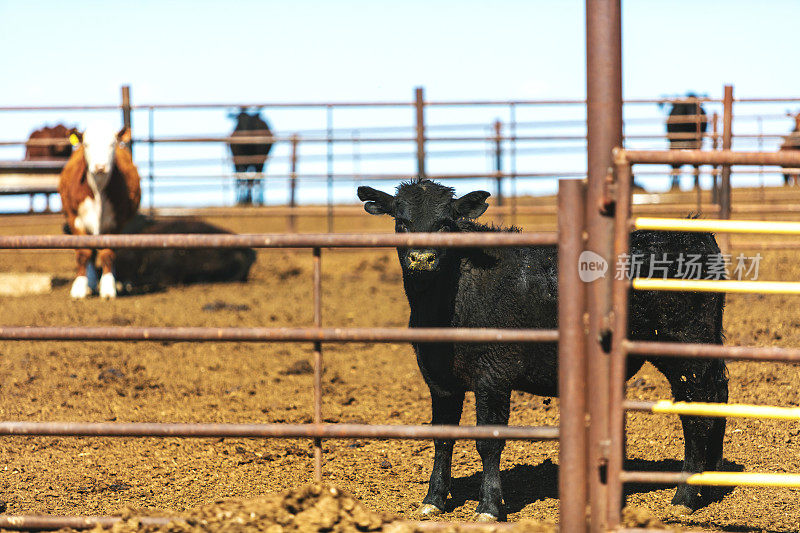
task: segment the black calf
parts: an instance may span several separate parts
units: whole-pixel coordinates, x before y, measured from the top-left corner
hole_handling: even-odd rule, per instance
[[[540,246],[521,248],[453,249],[398,249],[405,291],[410,305],[410,327],[557,328],[557,247]],[[520,390],[547,396],[557,395],[557,344],[450,344],[414,343],[418,364],[431,393],[432,424],[459,424],[465,391],[475,391],[478,425],[508,424],[511,390]],[[455,199],[453,189],[425,180],[400,184],[395,197],[369,187],[359,187],[358,194],[368,214],[388,214],[395,219],[397,232],[474,232],[518,230],[492,228],[471,221],[486,211],[488,192],[476,191]],[[631,296],[630,335],[632,339],[721,344],[724,297],[716,294],[649,292],[637,292]],[[676,400],[727,402],[727,380],[724,361],[674,359],[653,359],[653,363],[668,377]],[[668,276],[675,277],[678,270],[677,253],[701,254],[701,263],[720,250],[711,234],[637,231],[631,237],[632,254],[644,254],[643,272],[648,272],[650,254],[671,259]],[[686,446],[685,471],[717,470],[721,465],[725,419],[682,418]],[[477,517],[484,520],[501,517],[502,492],[499,464],[504,441],[494,440],[476,442],[484,466]],[[427,495],[420,510],[421,514],[438,514],[444,508],[450,485],[453,441],[435,440],[434,464]],[[707,496],[690,487],[679,488],[672,502],[697,509]],[[636,372],[644,360],[631,361],[629,376]]]

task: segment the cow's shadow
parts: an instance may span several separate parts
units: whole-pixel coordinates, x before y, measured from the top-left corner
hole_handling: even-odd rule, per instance
[[[506,513],[516,513],[531,503],[548,498],[558,498],[558,482],[559,468],[550,458],[536,465],[518,464],[501,472],[505,505],[504,509]],[[446,505],[446,511],[449,512],[463,505],[468,501],[477,501],[481,479],[481,471],[466,477],[453,477],[451,485],[451,496]],[[633,471],[674,472],[681,471],[683,461],[668,459],[655,461],[642,459],[628,459],[625,463],[625,469]],[[625,486],[625,496],[670,488],[674,489],[677,485],[651,484],[630,484]],[[715,490],[710,503],[718,501],[733,491],[733,487],[720,487]],[[722,470],[736,472],[743,471],[743,465],[725,460]]]

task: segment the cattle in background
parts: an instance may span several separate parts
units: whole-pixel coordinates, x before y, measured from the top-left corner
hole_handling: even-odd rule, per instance
[[[64,160],[69,159],[73,151],[73,140],[77,141],[79,138],[79,131],[75,128],[68,128],[61,124],[52,127],[46,126],[31,133],[26,143],[25,160]],[[45,141],[50,140],[62,141],[61,143],[53,144],[44,144],[32,143],[29,141]]]
[[[409,327],[443,327],[553,329],[558,327],[558,270],[556,246],[533,246],[516,248],[428,249],[398,248],[405,292],[410,306]],[[413,343],[418,365],[431,393],[433,424],[459,424],[466,390],[475,392],[477,425],[508,425],[512,389],[550,397],[558,394],[557,343],[511,344]],[[368,214],[393,216],[397,232],[495,232],[519,230],[489,227],[472,221],[486,211],[489,192],[475,191],[455,199],[453,189],[428,180],[401,183],[395,196],[362,185],[357,192]],[[723,295],[718,293],[631,291],[629,337],[636,340],[722,344]],[[697,254],[700,279],[708,279],[709,267],[721,252],[711,233],[636,231],[631,234],[631,257],[641,257],[645,273],[653,257],[667,261],[668,277],[679,277],[683,254]],[[666,377],[677,401],[727,402],[728,390],[725,361],[663,357],[650,360]],[[721,468],[725,419],[682,417],[685,440],[684,472],[699,472]],[[500,477],[500,457],[504,442],[496,439],[476,442],[484,470],[479,492],[478,520],[499,518],[503,496]],[[419,513],[432,515],[444,511],[451,478],[453,440],[435,440],[433,468],[427,493]],[[672,502],[695,509],[714,496],[710,489],[681,485]],[[640,358],[629,360],[628,377],[632,376],[645,361]]]
[[[161,290],[171,285],[183,285],[197,283],[246,281],[251,267],[256,258],[256,253],[252,248],[174,249],[129,249],[116,250],[116,265],[115,274],[118,286],[126,293],[142,293]],[[138,214],[122,229],[121,233],[128,234],[229,234],[230,232],[216,226],[194,219],[175,218],[155,219]]]
[[[794,121],[794,127],[790,134],[784,138],[779,150],[800,150],[800,112],[793,114],[787,111],[787,116],[791,117]],[[798,178],[800,178],[800,169],[794,168],[788,169],[784,167],[785,172],[783,173],[784,181],[784,185],[789,185],[791,181],[796,186],[798,183]],[[786,170],[792,170],[787,173]]]
[[[696,95],[688,92],[686,100],[677,100],[673,102],[667,119],[666,126],[670,149],[701,149],[703,138],[708,126],[708,118]],[[672,165],[671,176],[671,190],[679,187],[680,169],[681,165]],[[699,178],[700,174],[699,165],[694,165],[694,187],[699,189]]]
[[[238,175],[236,181],[236,203],[244,205],[263,204],[263,181],[260,177],[263,171],[264,166],[273,143],[269,141],[242,144],[230,143],[229,147],[233,158],[235,171]],[[273,136],[270,128],[266,121],[261,117],[259,110],[249,114],[245,108],[241,108],[238,114],[229,116],[237,121],[232,137],[251,137],[255,136],[266,137]],[[249,172],[251,168],[259,177],[246,179],[240,176],[245,173]]]
[[[60,175],[59,191],[69,230],[74,235],[95,235],[117,233],[137,212],[140,201],[140,191],[139,176],[130,152],[125,147],[130,143],[130,129],[124,129],[118,133],[104,126],[87,128],[80,144],[69,159]],[[94,269],[95,254],[103,270],[99,282],[99,295],[104,298],[114,298],[116,294],[116,285],[113,272],[114,252],[109,249],[103,249],[98,252],[88,249],[77,249],[77,275],[71,287],[70,295],[74,298],[86,298],[91,292],[87,269]]]

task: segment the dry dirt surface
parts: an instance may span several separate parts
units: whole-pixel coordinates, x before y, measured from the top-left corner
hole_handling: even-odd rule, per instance
[[[312,397],[309,344],[5,342],[0,345],[0,419],[35,421],[291,423],[311,422]],[[111,515],[123,508],[146,508],[187,514],[235,510],[242,500],[275,501],[307,485],[313,477],[312,447],[308,440],[13,437],[0,439],[0,493],[9,514]],[[3,325],[168,326],[307,326],[312,324],[311,250],[260,251],[249,282],[175,287],[163,292],[108,300],[70,301],[66,282],[49,294],[32,297],[2,297]],[[327,423],[428,424],[430,397],[417,369],[411,346],[404,344],[325,344],[324,416]],[[433,452],[433,443],[422,441],[329,440],[324,442],[324,481],[353,496],[370,516],[412,519],[426,491]],[[355,251],[323,251],[323,321],[326,326],[406,326],[408,313],[395,251],[375,249]],[[669,527],[755,531],[797,531],[800,518],[797,489],[738,488],[692,515],[676,515],[669,505],[675,487],[633,487],[627,503],[647,510],[645,523],[665,522]],[[509,522],[529,519],[553,523],[557,520],[558,443],[508,442],[501,464]],[[752,472],[800,472],[800,424],[791,422],[732,419],[726,430],[725,456],[731,469]],[[798,346],[800,325],[795,296],[730,296],[725,316],[728,345]],[[679,418],[635,413],[628,417],[628,455],[633,469],[679,470],[684,450]],[[731,402],[800,406],[800,368],[795,365],[733,362],[729,365]],[[451,494],[444,520],[470,520],[476,508],[481,465],[473,442],[456,443]],[[0,272],[46,272],[71,282],[73,258],[69,251],[0,251]],[[558,425],[558,400],[514,393],[510,423],[520,425]],[[760,279],[793,280],[800,278],[797,252],[761,252]],[[629,383],[629,398],[657,399],[670,397],[665,379],[648,364]],[[0,233],[59,233],[62,221],[52,215],[33,218],[17,217],[0,220]],[[285,220],[248,216],[207,219],[237,232],[279,232],[285,230]],[[365,215],[337,221],[336,231],[392,231],[390,221]],[[553,228],[552,217],[520,220],[524,229]],[[300,220],[300,231],[325,231],[321,219]],[[474,402],[469,397],[462,422],[474,424]]]

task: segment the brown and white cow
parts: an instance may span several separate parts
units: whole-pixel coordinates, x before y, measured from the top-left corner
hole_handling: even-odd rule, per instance
[[[95,235],[117,233],[137,212],[141,197],[139,177],[130,152],[125,146],[130,140],[130,131],[126,129],[118,133],[104,127],[89,127],[82,137],[82,141],[72,155],[61,173],[59,187],[63,210],[71,233],[77,235]],[[77,249],[77,276],[73,283],[70,293],[73,298],[84,298],[92,293],[86,269],[94,267],[94,251],[89,249]],[[96,254],[103,272],[99,282],[99,295],[103,298],[116,298],[116,285],[113,272],[114,252],[109,249],[102,249]]]

